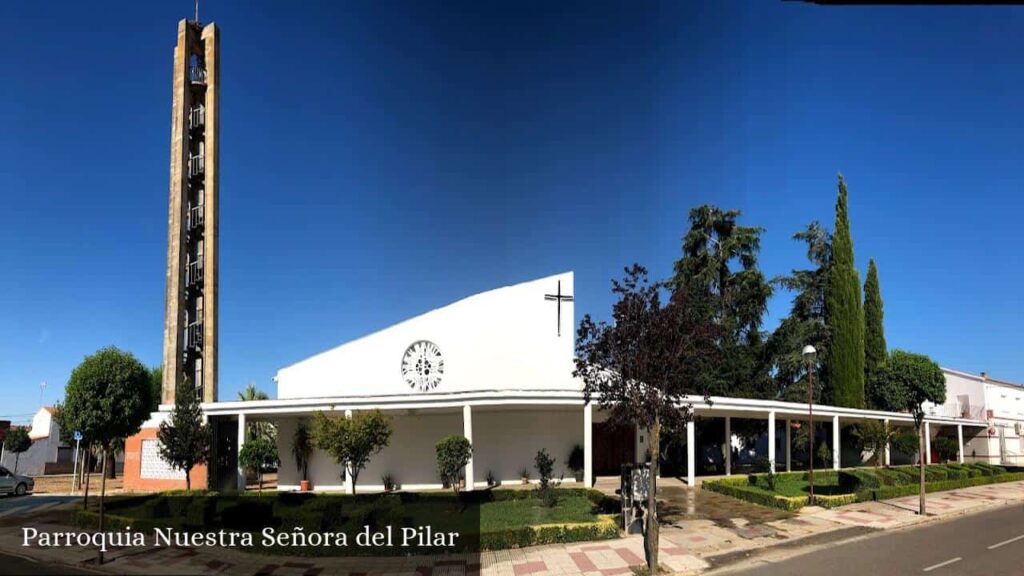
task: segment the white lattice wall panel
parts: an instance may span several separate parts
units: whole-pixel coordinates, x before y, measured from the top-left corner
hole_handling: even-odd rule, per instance
[[[185,475],[184,471],[172,468],[167,462],[160,457],[159,452],[159,441],[154,439],[142,440],[141,447],[141,466],[140,477],[146,479],[170,479],[181,480],[185,479]]]

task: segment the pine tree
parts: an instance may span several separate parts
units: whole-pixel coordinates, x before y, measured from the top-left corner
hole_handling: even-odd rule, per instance
[[[869,404],[873,407],[878,407],[875,401],[875,394],[872,392],[877,383],[875,378],[887,359],[887,347],[884,334],[883,311],[883,303],[880,293],[880,287],[877,268],[875,262],[872,258],[869,262],[867,278],[864,285],[865,363],[865,386],[869,391],[868,398]]]
[[[865,366],[864,321],[859,276],[854,265],[854,255],[848,213],[847,187],[841,174],[838,183],[838,195],[826,305],[826,319],[831,340],[827,368],[832,401],[835,405],[858,408],[864,408],[864,372]]]
[[[203,423],[203,412],[195,389],[187,377],[178,383],[176,391],[176,401],[169,420],[161,423],[158,434],[161,457],[174,467],[183,470],[186,476],[186,489],[191,490],[191,470],[197,465],[208,462],[212,436],[210,427]]]

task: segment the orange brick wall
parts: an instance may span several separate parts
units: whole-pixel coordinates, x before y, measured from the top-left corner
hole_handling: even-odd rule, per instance
[[[158,432],[158,428],[148,428],[142,430],[134,436],[127,438],[125,444],[123,484],[125,490],[134,491],[155,491],[185,489],[185,480],[145,479],[140,477],[141,469],[141,448],[142,440],[155,439]],[[203,464],[192,469],[191,474],[191,489],[205,489],[207,485],[207,468]]]

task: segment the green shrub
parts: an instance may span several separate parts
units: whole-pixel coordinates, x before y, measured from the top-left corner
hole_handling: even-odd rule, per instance
[[[480,545],[482,550],[494,550],[551,544],[598,540],[613,539],[619,536],[618,523],[613,516],[601,516],[597,522],[581,524],[557,524],[516,528],[482,533],[480,537]]]
[[[468,439],[461,435],[450,435],[441,439],[436,445],[436,454],[438,469],[443,485],[452,487],[453,491],[458,492],[460,475],[472,456],[472,446]],[[467,479],[467,483],[473,480]]]

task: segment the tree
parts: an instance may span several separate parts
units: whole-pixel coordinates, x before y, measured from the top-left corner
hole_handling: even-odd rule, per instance
[[[922,405],[926,402],[937,404],[945,402],[946,391],[945,378],[941,368],[927,356],[898,350],[894,350],[879,373],[879,383],[881,388],[887,390],[888,401],[902,400],[902,407],[912,414],[918,433],[919,443],[920,493],[920,514],[925,516],[925,443],[923,422],[925,415]]]
[[[298,470],[301,474],[303,482],[308,480],[308,467],[313,451],[313,442],[306,420],[299,421],[293,440],[292,451]]]
[[[876,468],[882,464],[883,456],[886,449],[895,438],[896,434],[894,430],[878,422],[872,421],[868,421],[855,427],[854,434],[859,441],[863,448],[872,452],[872,460]]]
[[[66,386],[64,403],[57,408],[64,423],[69,424],[71,430],[79,430],[91,445],[95,446],[105,455],[109,455],[116,441],[138,433],[142,425],[149,417],[152,402],[149,371],[131,354],[112,346],[100,350],[84,359],[73,371]],[[99,514],[99,532],[104,531],[104,513],[106,470],[110,458],[105,456],[103,462]],[[103,555],[100,550],[98,562],[102,563]]]
[[[278,465],[278,457],[276,443],[265,437],[256,436],[245,441],[238,457],[239,463],[242,467],[255,473],[258,479],[258,493],[262,495],[263,476],[265,472],[272,470]]]
[[[718,343],[722,364],[713,392],[743,397],[773,397],[768,365],[764,360],[764,343],[760,328],[773,288],[758,268],[758,257],[762,228],[738,225],[737,221],[741,213],[736,210],[724,210],[708,204],[692,209],[689,214],[690,227],[683,238],[682,257],[675,262],[674,275],[670,283],[674,294],[687,297],[698,295],[710,302],[707,321],[716,324],[720,331]]]
[[[693,417],[688,395],[707,395],[717,373],[718,357],[715,345],[718,326],[708,321],[713,305],[705,290],[696,290],[689,284],[680,284],[667,305],[661,304],[663,284],[649,281],[646,269],[636,263],[626,270],[624,279],[612,281],[612,290],[618,299],[612,306],[612,322],[596,321],[588,314],[581,320],[577,332],[574,376],[583,379],[585,403],[595,401],[614,423],[647,429],[651,448],[650,485],[644,539],[646,560],[652,572],[658,571],[658,516],[655,496],[660,457],[661,431],[680,432],[684,423]]]
[[[436,453],[439,473],[443,483],[451,487],[455,493],[459,493],[459,477],[463,469],[467,466],[472,455],[472,446],[468,439],[460,435],[450,435],[440,440],[436,445]],[[467,484],[473,481],[467,478]]]
[[[832,243],[832,256],[829,271],[826,305],[826,322],[828,326],[831,344],[826,362],[827,376],[831,391],[831,402],[838,406],[864,408],[864,320],[858,273],[854,265],[854,253],[847,207],[848,201],[845,181],[840,174],[835,224]]]
[[[356,486],[360,472],[364,469],[372,457],[378,453],[389,444],[392,433],[391,419],[378,410],[354,413],[351,418],[330,417],[322,412],[317,412],[315,416],[313,437],[317,447],[329,453],[345,468],[352,478],[352,494],[356,494]]]
[[[258,421],[252,421],[247,423],[246,430],[248,437],[252,437],[257,436],[266,438],[271,441],[276,443],[277,433],[276,427],[272,422]],[[253,401],[268,400],[270,396],[256,388],[254,383],[249,383],[245,389],[238,393],[239,400],[244,402]]]
[[[957,459],[959,452],[959,442],[953,438],[945,437],[938,437],[932,443],[933,448],[938,452],[940,459],[944,462],[950,462]]]
[[[767,348],[772,368],[776,397],[795,402],[807,402],[807,364],[801,353],[805,345],[813,345],[818,352],[819,365],[826,358],[829,345],[829,336],[825,316],[825,304],[832,242],[830,233],[816,221],[807,225],[805,229],[795,234],[792,238],[807,243],[807,257],[814,268],[800,270],[794,269],[790,275],[776,278],[772,282],[794,293],[790,314],[784,318],[768,339]],[[817,368],[814,375],[815,392],[827,388],[827,371]]]
[[[885,363],[888,354],[884,332],[883,313],[883,302],[881,296],[877,267],[874,259],[870,259],[869,264],[867,278],[864,285],[865,365],[865,386],[868,392],[867,397],[868,402],[871,407],[878,408],[879,393],[876,378],[878,372]]]
[[[163,371],[163,366],[161,365],[149,368],[151,395],[150,412],[155,412],[159,410],[159,406],[162,401]]]
[[[4,441],[8,451],[15,453],[15,463],[13,472],[17,473],[20,458],[20,454],[28,450],[31,446],[33,442],[29,435],[28,428],[19,426],[10,428]]]
[[[209,459],[212,436],[209,426],[203,422],[203,414],[196,390],[186,376],[176,386],[175,403],[168,420],[161,423],[158,433],[161,457],[173,467],[184,471],[186,478],[186,489],[191,490],[190,472],[196,465],[205,464]]]

